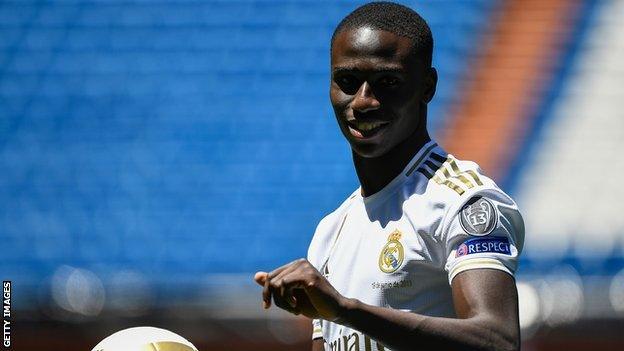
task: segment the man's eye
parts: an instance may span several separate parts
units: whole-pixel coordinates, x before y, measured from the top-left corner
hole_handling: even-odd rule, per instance
[[[398,78],[394,77],[384,77],[379,80],[379,82],[380,84],[385,87],[394,87],[398,85],[399,85],[400,81]]]
[[[355,85],[356,80],[352,77],[346,76],[341,77],[337,78],[337,83],[341,85]]]
[[[336,77],[334,80],[339,87],[346,93],[351,95],[355,93],[359,87],[359,82],[355,77],[349,76],[339,76],[341,77]]]

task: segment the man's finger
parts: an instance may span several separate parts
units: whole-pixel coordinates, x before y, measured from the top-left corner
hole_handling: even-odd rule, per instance
[[[269,284],[273,300],[276,306],[280,307],[280,308],[296,315],[300,314],[300,310],[298,309],[292,296],[290,287],[284,282],[288,277],[297,276],[297,269],[296,264],[282,271],[279,275],[272,279],[271,279]]]
[[[284,265],[274,270],[269,273],[263,272],[259,272],[254,276],[254,280],[258,277],[260,279],[255,281],[263,286],[262,291],[262,301],[264,301],[263,306],[266,309],[271,307],[271,291],[269,285],[271,281],[271,277],[273,277],[277,275],[290,266],[293,262]],[[262,278],[265,281],[261,281]]]
[[[261,286],[264,286],[265,282],[267,278],[268,274],[267,272],[260,271],[254,274],[254,281]]]
[[[283,271],[288,268],[297,264],[297,261],[292,261],[282,266],[277,268],[274,270],[268,273],[268,274],[267,278],[270,280],[277,276]]]
[[[263,297],[263,308],[268,309],[271,305],[271,297],[272,295],[270,287],[270,283],[272,278],[280,273],[294,263],[291,262],[276,269],[267,274],[264,278],[262,295]],[[258,273],[264,273],[263,271]]]
[[[291,276],[296,276],[297,274],[298,264],[292,264],[283,270],[275,277],[270,279],[270,284],[273,289],[273,298],[278,305],[277,299],[279,299],[287,304],[291,307],[295,307],[294,302],[290,293],[290,289],[288,285],[284,283],[284,278]],[[285,303],[282,303],[277,306],[283,305]],[[288,280],[292,282],[292,278]]]
[[[266,275],[264,281],[262,294],[264,303],[263,304],[264,308],[267,309],[271,306],[271,298],[272,294],[270,284],[273,278],[277,276],[282,272],[287,269],[291,267],[297,266],[301,261],[297,260],[284,265],[272,271]],[[263,272],[257,272],[260,273],[265,273]]]
[[[268,275],[265,279],[263,289],[262,291],[263,305],[264,308],[267,309],[270,307],[271,303],[271,294],[269,285],[270,283],[270,279],[268,279]]]
[[[293,307],[297,307],[297,301],[293,294],[293,290],[297,288],[301,288],[305,283],[301,274],[296,272],[292,272],[282,277],[282,297],[287,303]]]

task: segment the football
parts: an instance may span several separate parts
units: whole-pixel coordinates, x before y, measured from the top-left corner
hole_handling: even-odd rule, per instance
[[[184,338],[168,330],[154,327],[144,326],[125,329],[117,332],[107,337],[97,344],[91,351],[198,351],[193,344]]]

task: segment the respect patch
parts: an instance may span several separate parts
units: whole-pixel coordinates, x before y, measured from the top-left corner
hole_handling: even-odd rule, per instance
[[[484,253],[495,253],[511,255],[509,240],[505,237],[479,237],[477,238],[473,238],[466,241],[459,246],[456,252],[456,257],[459,257],[473,254]]]

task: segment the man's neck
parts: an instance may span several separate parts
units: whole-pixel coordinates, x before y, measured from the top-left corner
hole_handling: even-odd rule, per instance
[[[379,157],[373,158],[365,158],[353,153],[353,158],[356,172],[362,187],[362,196],[370,196],[376,193],[382,189],[394,179],[407,165],[414,156],[430,139],[426,130],[417,130],[414,134],[387,153]]]

